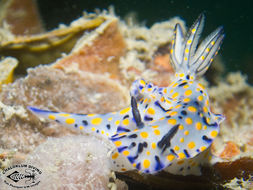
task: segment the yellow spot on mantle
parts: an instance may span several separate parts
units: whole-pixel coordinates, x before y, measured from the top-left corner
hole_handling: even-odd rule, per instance
[[[173,94],[172,97],[173,99],[177,97],[179,94],[178,92],[177,92]]]
[[[186,90],[184,94],[186,96],[190,96],[192,93],[192,91],[190,90]]]
[[[119,125],[120,123],[119,119],[118,121],[117,119],[115,122],[115,125]]]
[[[200,151],[204,151],[206,148],[207,147],[204,146],[200,147]]]
[[[60,113],[59,116],[66,117],[70,116],[70,114],[62,113]]]
[[[201,130],[202,128],[202,124],[199,122],[197,122],[195,126],[197,130]]]
[[[192,112],[196,112],[197,110],[194,106],[190,106],[189,105],[188,110]]]
[[[160,135],[160,130],[156,129],[154,131],[155,136],[156,135]]]
[[[183,130],[184,128],[184,126],[183,125],[179,125],[179,130]]]
[[[176,119],[168,119],[168,124],[174,125],[178,122],[177,121]]]
[[[117,152],[115,153],[111,156],[113,158],[111,159],[116,159],[119,155],[119,153]]]
[[[120,141],[115,141],[114,144],[118,147],[123,143]]]
[[[91,120],[91,122],[93,125],[97,125],[101,124],[102,120],[102,118],[95,118]]]
[[[190,101],[190,98],[185,98],[182,100],[186,103]]]
[[[68,124],[72,124],[75,123],[75,119],[71,118],[68,118],[64,121]]]
[[[188,118],[185,119],[185,122],[189,125],[190,125],[194,122],[193,121],[192,119],[188,117]]]
[[[193,149],[195,146],[195,142],[191,141],[192,142],[189,142],[187,146],[188,146],[189,149]]]
[[[147,167],[148,169],[150,165],[150,161],[146,159],[143,161],[143,166],[146,170]]]
[[[203,95],[202,97],[201,95],[197,97],[198,101],[202,101],[203,99]]]
[[[175,151],[179,151],[180,147],[179,149],[179,146],[175,146],[174,149]]]
[[[174,160],[175,156],[171,154],[170,153],[167,157],[167,160],[170,161]]]
[[[184,133],[184,135],[189,135],[189,131],[187,129]]]
[[[156,143],[152,142],[151,145],[151,146],[154,150],[156,147]]]
[[[125,126],[129,125],[129,119],[124,119],[122,122],[123,125]]]
[[[155,114],[155,110],[151,107],[149,109],[148,107],[147,113],[153,115]]]
[[[129,112],[130,108],[129,106],[128,108],[126,108],[120,111],[119,113],[122,114],[127,114],[125,113]]]
[[[122,153],[124,154],[122,155],[128,156],[130,154],[128,150],[124,150]]]
[[[181,152],[179,153],[178,154],[179,159],[184,159],[185,158],[185,154]]]
[[[148,133],[146,132],[141,132],[140,135],[142,138],[147,138],[148,137]]]
[[[49,115],[48,118],[52,120],[55,120],[57,118],[53,115]]]
[[[214,138],[218,135],[218,132],[216,131],[212,131],[210,134],[211,137]]]

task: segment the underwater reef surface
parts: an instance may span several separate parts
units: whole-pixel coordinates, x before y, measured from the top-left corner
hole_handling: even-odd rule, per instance
[[[160,189],[205,189],[221,189],[252,188],[253,166],[253,88],[246,83],[246,78],[239,73],[230,73],[223,79],[221,69],[222,65],[221,59],[216,59],[211,68],[212,72],[208,73],[208,80],[201,79],[209,92],[212,112],[225,114],[226,119],[221,125],[221,130],[210,150],[214,156],[210,160],[210,166],[203,167],[201,176],[186,176],[174,175],[164,171],[156,175],[140,174],[134,171],[115,174],[109,167],[109,158],[107,154],[113,146],[110,142],[105,140],[94,134],[82,134],[63,127],[59,123],[50,122],[37,118],[27,110],[27,106],[35,106],[42,109],[84,114],[89,113],[105,113],[122,109],[130,104],[129,87],[135,79],[142,78],[159,86],[168,86],[174,74],[169,54],[175,24],[179,23],[185,33],[186,27],[184,21],[176,17],[164,22],[156,23],[150,28],[132,22],[131,17],[126,21],[122,21],[111,12],[104,11],[94,14],[85,13],[84,16],[74,21],[68,26],[61,26],[57,29],[42,34],[17,36],[12,31],[2,32],[12,36],[0,44],[0,51],[2,55],[15,57],[19,62],[17,69],[23,70],[29,68],[27,76],[22,77],[7,85],[3,85],[0,94],[0,163],[1,171],[16,163],[29,163],[38,167],[44,172],[41,178],[41,186],[37,189],[116,189],[141,189],[145,188]],[[8,189],[1,179],[0,188]],[[65,54],[62,54],[63,49],[68,49]],[[46,65],[40,65],[41,63],[49,63]],[[48,58],[43,59],[37,55]],[[29,67],[37,65],[34,69]],[[7,62],[5,58],[1,62]],[[59,184],[59,179],[63,179]],[[57,56],[53,53],[58,52]],[[73,37],[73,41],[69,41]]]

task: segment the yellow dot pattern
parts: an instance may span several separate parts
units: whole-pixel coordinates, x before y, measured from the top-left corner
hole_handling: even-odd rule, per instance
[[[203,100],[203,96],[199,95],[201,96],[198,96],[197,99],[198,101],[202,101]]]
[[[61,113],[57,115],[64,117],[69,117],[70,115],[71,114]]]
[[[189,142],[187,146],[188,146],[189,149],[191,149],[195,148],[196,144],[195,146],[195,142],[191,141],[192,142]]]
[[[147,113],[153,115],[155,114],[155,110],[151,107],[149,109],[148,107]]]
[[[189,106],[188,109],[190,112],[196,112],[198,110],[193,106]]]
[[[189,85],[186,85],[182,87],[185,89],[189,88]]]
[[[122,122],[122,123],[124,126],[128,126],[129,124],[129,119],[124,119]]]
[[[202,128],[202,124],[199,122],[198,122],[195,124],[196,130],[201,130]]]
[[[214,138],[218,135],[218,132],[216,131],[212,131],[210,134],[211,137]]]
[[[174,125],[178,122],[177,121],[176,119],[168,119],[168,124]]]
[[[188,118],[185,119],[186,124],[190,125],[194,122],[193,121],[192,119],[188,117]]]
[[[175,146],[174,149],[175,151],[179,151],[180,147],[179,149],[179,146]]]
[[[53,115],[49,115],[48,118],[52,120],[55,120],[57,118]]]
[[[115,141],[114,144],[118,147],[122,145],[122,142],[120,141]]]
[[[101,124],[102,120],[102,118],[94,118],[91,120],[91,124],[96,125],[97,125]]]
[[[186,90],[184,94],[186,96],[190,96],[192,94],[192,90]]]
[[[143,166],[145,169],[149,168],[150,164],[150,161],[146,159],[145,158],[143,162]]]
[[[173,116],[177,115],[177,112],[176,111],[173,111],[169,113],[171,115],[169,116]]]
[[[175,158],[175,156],[171,154],[170,154],[166,157],[168,161],[173,161]]]
[[[204,146],[200,147],[200,151],[204,151],[206,148],[207,147]]]
[[[140,84],[144,86],[146,85],[146,82],[144,80],[140,80]]]
[[[156,129],[154,131],[155,136],[156,135],[160,135],[160,130]]]
[[[122,110],[118,113],[122,114],[120,115],[128,113],[130,111],[130,107],[129,107],[127,108],[126,108]]]
[[[179,76],[180,77],[184,77],[186,75],[184,73],[180,73]],[[189,53],[189,50],[188,51]]]
[[[156,143],[152,142],[151,145],[151,146],[154,150],[156,147]]]
[[[178,158],[180,159],[184,159],[186,157],[184,153],[183,152],[179,152],[181,153],[178,153]]]
[[[148,133],[146,132],[141,132],[140,135],[142,138],[147,138],[148,137]]]
[[[119,155],[119,153],[117,152],[115,153],[111,156],[113,160],[117,159],[117,158]]]
[[[178,97],[179,93],[177,92],[173,94],[172,97],[173,99],[177,97]]]
[[[120,124],[120,120],[116,120],[115,123],[115,125],[119,125]]]
[[[131,153],[129,151],[125,150],[121,153],[124,155],[127,156]]]
[[[192,99],[188,98],[184,98],[183,101],[186,103],[190,101]]]
[[[183,125],[179,125],[179,130],[183,130],[184,128],[184,126]]]
[[[68,124],[74,124],[75,123],[75,119],[71,118],[68,118],[64,121]]]

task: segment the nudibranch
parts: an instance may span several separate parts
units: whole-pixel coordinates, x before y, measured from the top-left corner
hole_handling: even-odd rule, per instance
[[[204,20],[204,15],[201,14],[184,37],[180,24],[176,25],[170,53],[173,66],[176,72],[174,81],[167,87],[159,87],[140,79],[134,82],[130,90],[131,102],[131,106],[117,112],[102,114],[78,114],[41,110],[34,107],[28,107],[32,112],[38,116],[57,122],[64,126],[69,127],[89,133],[97,133],[111,140],[115,144],[115,149],[111,151],[111,157],[112,169],[118,171],[124,171],[136,169],[140,172],[145,173],[155,173],[166,168],[182,163],[184,160],[188,161],[198,156],[202,152],[208,148],[219,132],[219,125],[223,119],[223,115],[213,114],[210,110],[208,94],[203,85],[197,82],[196,78],[204,74],[210,65],[220,46],[224,37],[223,28],[219,27],[212,33],[198,46],[198,40],[203,28]]]

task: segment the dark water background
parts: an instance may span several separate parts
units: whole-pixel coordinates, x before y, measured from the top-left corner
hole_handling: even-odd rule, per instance
[[[225,66],[226,72],[235,71],[240,71],[248,76],[248,82],[253,83],[253,4],[253,0],[242,0],[238,1],[232,0],[184,0],[115,0],[113,1],[105,0],[38,0],[39,9],[45,22],[45,27],[50,30],[57,27],[59,23],[68,24],[75,19],[80,17],[83,11],[92,12],[97,8],[102,9],[106,9],[111,5],[114,5],[116,14],[123,18],[132,11],[137,14],[138,21],[146,24],[146,26],[150,26],[156,22],[168,20],[170,17],[179,16],[186,21],[187,26],[190,27],[194,21],[201,12],[204,12],[206,16],[206,21],[203,36],[207,35],[217,28],[219,26],[223,24],[226,36],[220,52],[218,53],[222,55]]]

